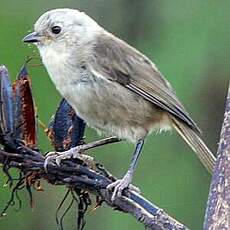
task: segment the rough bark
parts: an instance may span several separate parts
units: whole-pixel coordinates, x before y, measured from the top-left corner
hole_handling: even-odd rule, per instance
[[[219,146],[217,156],[217,160],[212,178],[206,212],[206,216],[204,226],[204,230],[226,230],[230,229],[230,85],[227,98],[225,110],[224,119],[221,132]]]

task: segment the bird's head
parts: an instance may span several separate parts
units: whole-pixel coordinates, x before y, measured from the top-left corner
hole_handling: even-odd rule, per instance
[[[101,28],[95,21],[83,12],[77,10],[69,9],[54,9],[43,14],[36,22],[34,26],[34,31],[23,38],[23,41],[27,43],[32,43],[36,44],[39,48],[49,46],[55,46],[59,47],[62,46],[78,44],[82,44],[86,43],[91,40],[95,33],[97,33]]]

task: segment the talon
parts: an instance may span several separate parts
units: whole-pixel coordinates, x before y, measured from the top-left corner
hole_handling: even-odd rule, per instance
[[[57,157],[55,160],[56,163],[59,167],[61,163],[61,159]]]
[[[116,198],[117,197],[121,197],[122,195],[123,190],[129,187],[129,181],[126,180],[126,178],[122,178],[124,179],[118,180],[108,185],[107,188],[108,190],[112,190],[114,188],[113,194],[112,195],[111,200],[113,203]]]
[[[58,166],[60,166],[62,160],[68,159],[72,158],[70,157],[76,158],[72,152],[71,152],[67,154],[66,153],[60,154],[60,155],[56,157],[55,161]]]
[[[127,172],[127,173],[122,179],[116,180],[118,181],[113,182],[107,186],[107,189],[110,190],[114,189],[111,199],[112,202],[114,202],[116,198],[117,197],[121,197],[124,189],[128,188],[133,191],[139,193],[140,193],[140,189],[135,186],[131,184],[130,184],[132,180],[132,174],[129,173],[131,172]]]
[[[60,165],[62,160],[69,159],[73,157],[74,158],[81,158],[82,147],[80,145],[69,150],[62,152],[49,152],[46,156],[44,163],[44,168],[47,173],[47,168],[48,164],[50,164],[53,160],[59,167]]]
[[[131,184],[127,187],[129,187],[129,189],[139,194],[141,193],[141,192],[139,188]]]
[[[52,162],[58,155],[58,153],[54,152],[48,152],[50,153],[46,154],[44,162],[44,168],[47,173],[47,168],[48,164],[52,163]]]
[[[48,152],[45,156],[47,158],[51,156],[57,155],[58,153],[59,152],[50,151],[52,152]]]

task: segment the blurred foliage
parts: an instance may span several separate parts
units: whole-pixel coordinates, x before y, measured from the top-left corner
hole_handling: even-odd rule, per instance
[[[0,63],[5,64],[9,70],[13,80],[27,56],[39,55],[35,47],[28,47],[20,41],[28,32],[37,18],[47,10],[60,7],[67,7],[80,9],[94,18],[107,29],[137,48],[155,62],[161,71],[172,84],[187,109],[203,131],[203,137],[215,153],[223,116],[224,103],[230,72],[230,16],[229,12],[230,2],[226,0],[218,1],[209,0],[205,1],[196,0],[192,1],[176,0],[172,1],[162,0],[109,0],[40,0],[36,1],[20,0],[0,0]],[[209,186],[210,177],[193,153],[174,132],[156,136],[152,135],[148,138],[133,182],[139,186],[146,197],[192,229],[202,229],[204,214]],[[29,209],[28,195],[22,192],[23,202],[23,209],[19,212],[15,212],[13,207],[8,213],[8,217],[0,220],[0,229],[37,230],[56,229],[54,214],[66,188],[48,186],[44,183],[45,192],[35,192],[36,206],[33,210]],[[46,123],[54,112],[60,99],[59,95],[43,67],[31,67],[30,72],[32,76],[33,90],[40,119]],[[88,213],[86,229],[138,229],[142,228],[133,218],[110,209],[104,206],[93,212]],[[110,145],[90,152],[93,155],[117,176],[122,176],[127,168],[131,155],[133,145],[124,143]],[[10,194],[8,188],[3,188],[5,177],[1,172],[0,177],[0,207],[2,209]],[[76,210],[73,209],[66,218],[65,225],[68,230],[75,229]],[[39,129],[40,148],[45,152],[51,149],[42,129]],[[93,130],[87,129],[87,140],[99,138]]]

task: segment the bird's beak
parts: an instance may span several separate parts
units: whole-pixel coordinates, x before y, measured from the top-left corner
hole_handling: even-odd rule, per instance
[[[34,32],[31,33],[25,36],[22,40],[23,42],[28,43],[36,43],[41,41],[41,37],[38,33]]]

